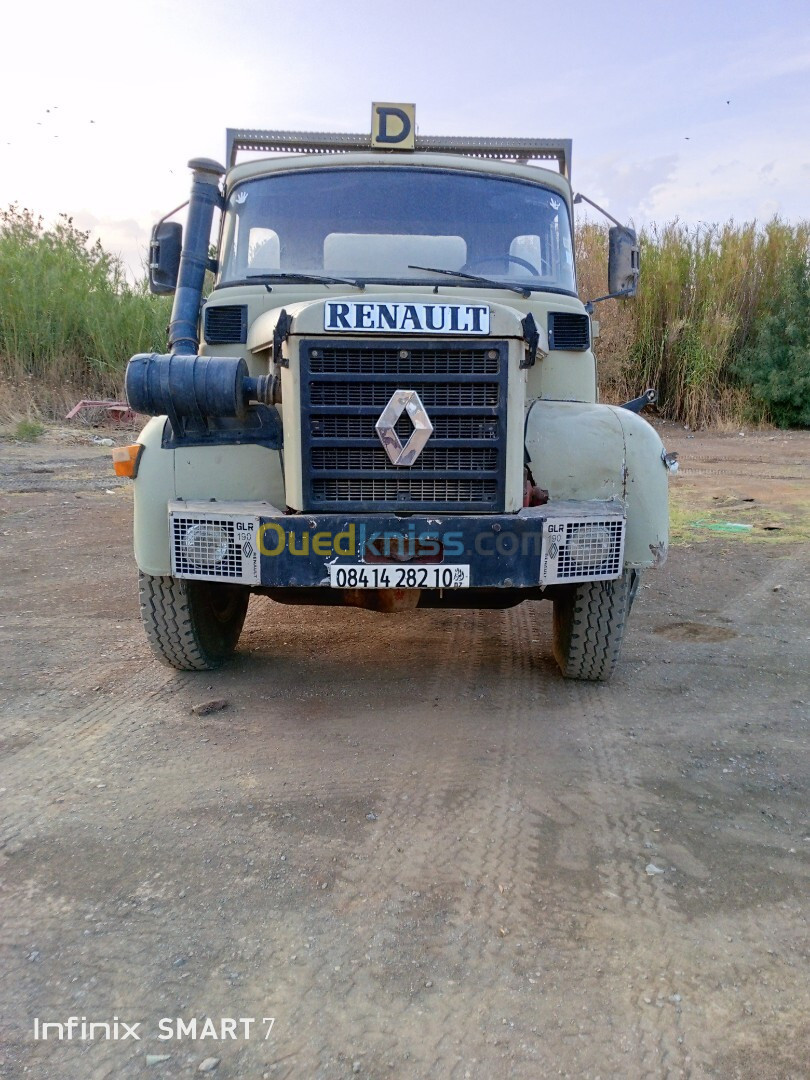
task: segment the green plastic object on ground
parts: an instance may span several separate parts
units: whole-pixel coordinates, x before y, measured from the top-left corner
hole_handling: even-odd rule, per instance
[[[732,533],[738,533],[752,531],[753,525],[749,524],[730,522],[709,522],[701,519],[689,523],[691,527],[707,529],[713,531]]]

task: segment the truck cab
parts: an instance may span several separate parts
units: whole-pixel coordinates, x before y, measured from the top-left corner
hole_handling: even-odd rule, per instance
[[[503,608],[527,601],[552,601],[554,652],[564,677],[604,681],[613,675],[640,574],[666,558],[668,520],[666,455],[654,429],[633,410],[599,403],[590,315],[577,295],[569,140],[506,140],[420,137],[408,106],[375,106],[372,136],[229,131],[227,167],[195,159],[186,228],[165,220],[154,229],[150,265],[152,288],[175,295],[167,354],[138,354],[128,365],[126,384],[130,406],[151,417],[129,456],[135,489],[135,542],[144,626],[158,658],[182,670],[216,667],[236,647],[251,592],[285,603],[359,606],[385,613],[433,607]],[[610,288],[630,296],[638,273],[638,251],[630,230],[612,229]],[[215,257],[209,251],[214,212],[220,212]],[[203,297],[206,270],[213,273],[213,288]],[[244,150],[264,155],[240,163]]]

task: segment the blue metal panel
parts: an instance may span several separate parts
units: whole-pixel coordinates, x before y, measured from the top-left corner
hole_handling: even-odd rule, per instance
[[[331,338],[302,340],[300,348],[302,471],[305,506],[318,511],[441,511],[503,511],[505,496],[506,428],[508,353],[505,341],[352,340]],[[418,392],[435,429],[420,457],[412,466],[396,466],[379,457],[385,453],[373,427],[395,390],[413,389]],[[349,417],[365,427],[362,436],[349,438],[319,431],[319,427]],[[467,422],[473,433],[460,439],[443,435],[439,427],[456,418]],[[356,449],[364,464],[343,468],[335,466],[346,449]],[[457,467],[429,466],[442,451],[456,450]],[[341,359],[331,371],[323,361],[324,351]],[[317,464],[321,450],[335,459],[326,466]],[[335,496],[342,481],[346,496]]]
[[[254,405],[249,408],[243,418],[209,417],[204,426],[181,425],[179,431],[175,431],[167,418],[161,444],[163,449],[175,449],[183,447],[205,446],[259,445],[279,451],[283,448],[283,432],[281,418],[275,408],[262,405]]]
[[[438,520],[435,515],[400,517],[391,514],[347,515],[341,514],[262,517],[261,585],[268,587],[309,587],[328,584],[329,566],[364,562],[368,565],[404,566],[470,564],[472,588],[536,587],[540,581],[543,514],[534,512],[530,515],[445,516]],[[396,546],[438,541],[442,546],[441,554],[415,558],[411,561],[381,563],[368,548],[372,542],[378,550],[386,550],[387,537]]]

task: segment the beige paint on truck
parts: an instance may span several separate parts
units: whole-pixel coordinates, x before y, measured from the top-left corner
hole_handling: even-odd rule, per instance
[[[526,420],[526,447],[535,481],[548,491],[551,499],[592,500],[616,499],[626,507],[625,567],[639,569],[661,565],[665,559],[668,540],[668,473],[662,462],[663,445],[654,428],[638,415],[620,407],[577,402],[537,401],[530,406]]]
[[[136,562],[142,572],[157,576],[170,574],[171,570],[168,521],[168,504],[176,499],[230,502],[246,501],[257,503],[257,512],[263,512],[260,504],[283,511],[285,504],[284,485],[279,452],[256,445],[201,447],[185,447],[181,449],[164,449],[161,445],[166,418],[156,417],[149,421],[137,440],[144,445],[137,477],[134,482],[134,545]]]
[[[254,519],[307,511],[303,477],[302,347],[314,339],[389,347],[416,336],[425,342],[506,343],[505,415],[503,512],[542,522],[543,564],[540,579],[554,603],[554,651],[566,677],[608,678],[613,667],[638,580],[634,572],[663,563],[668,541],[668,474],[658,433],[630,410],[598,404],[596,362],[591,348],[559,348],[572,321],[555,322],[556,339],[550,343],[550,316],[576,316],[583,335],[569,344],[586,344],[587,314],[573,290],[573,235],[561,222],[573,223],[569,140],[522,140],[534,159],[557,158],[564,173],[492,157],[497,140],[416,139],[417,150],[383,153],[362,149],[364,138],[277,132],[230,132],[229,147],[304,151],[232,166],[221,183],[225,210],[220,244],[225,274],[237,267],[234,283],[218,285],[203,303],[204,312],[242,306],[246,342],[199,343],[199,356],[244,358],[253,379],[249,393],[280,416],[284,447],[272,450],[243,440],[230,444],[164,447],[165,416],[150,420],[139,439],[145,447],[135,485],[135,554],[140,571],[156,579],[171,574],[168,506],[178,499],[197,508],[227,504]],[[355,232],[342,218],[322,238],[312,231],[321,249],[318,262],[294,263],[296,238],[308,257],[310,238],[300,211],[286,233],[262,202],[250,203],[252,179],[338,170],[363,176],[389,167],[531,183],[544,189],[557,223],[554,242],[532,237],[533,211],[527,212],[525,236],[517,229],[507,254],[499,248],[498,218],[481,235],[495,242],[477,247],[467,262],[467,231],[447,229],[440,201],[436,228],[425,228],[429,215],[408,217],[398,231],[396,214],[385,232],[385,202],[363,231],[360,211]],[[620,226],[611,233],[612,289],[633,293],[638,272],[636,239]],[[162,584],[146,582],[146,610],[164,621],[146,625],[154,644],[174,617],[172,606],[163,607]],[[510,259],[538,276],[522,285],[520,277],[489,287],[485,263]],[[420,326],[390,313],[437,308],[454,311],[453,331],[429,318]],[[157,655],[184,668],[199,666],[197,638],[186,656],[174,657],[171,632]],[[246,203],[259,215],[241,233],[235,208]],[[459,501],[451,511],[486,523],[487,513]],[[572,601],[574,582],[599,586],[591,599]],[[253,231],[271,236],[254,242],[271,246],[254,264]],[[522,157],[519,141],[501,145],[503,156]],[[195,176],[211,177],[217,165],[197,161]],[[414,282],[401,269],[432,273],[435,280]],[[630,244],[629,264],[614,253],[613,244]],[[547,513],[536,503],[539,488],[551,496]],[[583,625],[595,606],[602,612],[596,628]],[[173,357],[156,359],[166,380]],[[184,341],[190,341],[192,318],[185,310]],[[405,520],[395,499],[383,509]],[[558,277],[544,251],[557,252]],[[353,496],[353,512],[362,513],[365,505]],[[308,267],[324,280],[306,281]],[[366,268],[354,285],[352,267]],[[567,558],[575,570],[559,569]],[[407,374],[398,389],[409,391]],[[223,360],[219,372],[233,369]],[[513,587],[506,576],[499,587]]]

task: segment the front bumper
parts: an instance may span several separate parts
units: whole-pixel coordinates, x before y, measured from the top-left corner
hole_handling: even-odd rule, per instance
[[[469,588],[526,588],[583,581],[616,579],[623,573],[625,507],[616,500],[579,502],[558,500],[513,514],[470,515],[318,514],[284,514],[268,503],[187,502],[179,501],[169,503],[169,526],[172,573],[175,577],[246,584],[268,588],[330,587],[330,566],[418,566],[422,565],[469,566]]]

